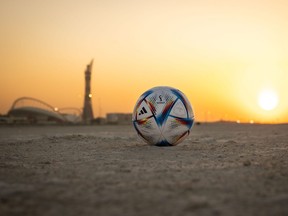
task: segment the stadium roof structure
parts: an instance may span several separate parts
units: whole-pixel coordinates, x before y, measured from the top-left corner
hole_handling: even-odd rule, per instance
[[[60,109],[57,108],[52,106],[45,102],[41,101],[41,100],[30,97],[22,97],[15,100],[12,105],[11,108],[8,113],[8,116],[20,119],[29,123],[75,123],[81,121],[81,109],[79,114],[79,109],[73,108],[68,108],[68,109],[73,110],[78,110],[78,114],[73,115],[65,113],[59,112]],[[67,107],[66,109],[61,109],[63,110],[67,110]],[[71,116],[75,116],[73,117],[71,119]]]

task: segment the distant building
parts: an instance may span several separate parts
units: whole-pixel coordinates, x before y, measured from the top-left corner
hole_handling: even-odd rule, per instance
[[[90,124],[94,117],[93,116],[92,102],[91,85],[91,75],[92,71],[93,59],[87,66],[85,72],[85,90],[84,103],[82,117],[84,123],[86,124]]]
[[[128,113],[107,113],[106,116],[107,124],[131,124],[132,120],[132,114],[130,113],[126,114]]]
[[[98,118],[94,118],[92,121],[92,124],[97,125],[103,125],[107,123],[106,120],[106,118],[102,117],[96,117]]]

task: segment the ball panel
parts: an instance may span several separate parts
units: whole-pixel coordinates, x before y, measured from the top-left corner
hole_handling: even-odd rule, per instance
[[[160,130],[154,118],[152,117],[150,118],[149,118],[138,120],[133,122],[135,128],[140,136],[147,142],[151,144],[155,144],[156,143],[160,140],[161,134]]]
[[[184,133],[180,136],[179,135],[178,140],[174,141],[176,142],[172,144],[174,145],[178,145],[177,144],[182,142],[190,133],[190,130]]]
[[[181,100],[177,100],[174,105],[170,113],[171,117],[172,116],[183,118],[188,118],[189,116],[187,112],[187,110],[182,101]]]
[[[148,105],[145,100],[142,100],[142,101],[139,105],[134,112],[135,116],[135,120],[147,119],[148,118],[152,116],[153,116],[153,114],[150,109]]]
[[[146,101],[154,115],[157,117],[161,116],[164,110],[166,109],[167,105],[172,103],[178,98],[174,95],[170,93],[172,92],[166,89],[164,90],[162,89],[158,89],[145,98]]]
[[[187,111],[187,114],[188,116],[193,118],[194,116],[194,115],[191,104],[190,103],[186,96],[180,91],[176,89],[171,89],[172,92],[181,100],[185,107]]]
[[[173,144],[177,142],[183,135],[184,134],[190,131],[191,125],[190,127],[191,123],[190,124],[189,119],[184,120],[182,119],[169,116],[169,118],[168,118],[164,128],[163,129],[162,133],[165,138],[169,143]]]

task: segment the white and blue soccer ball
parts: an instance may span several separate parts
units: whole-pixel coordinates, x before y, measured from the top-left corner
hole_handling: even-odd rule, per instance
[[[159,86],[160,87],[155,87],[143,93],[138,100],[135,106],[132,117],[133,124],[139,136],[144,139],[144,141],[151,145],[162,146],[172,146],[176,145],[185,139],[189,134],[194,122],[194,115],[192,107],[186,96],[179,90],[171,87]]]

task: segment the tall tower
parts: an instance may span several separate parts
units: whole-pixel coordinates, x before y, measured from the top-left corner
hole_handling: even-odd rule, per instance
[[[84,104],[82,116],[83,122],[87,124],[90,124],[94,117],[93,117],[92,100],[91,102],[92,97],[91,90],[91,75],[93,62],[93,58],[90,63],[90,64],[87,65],[85,72],[85,91]]]

